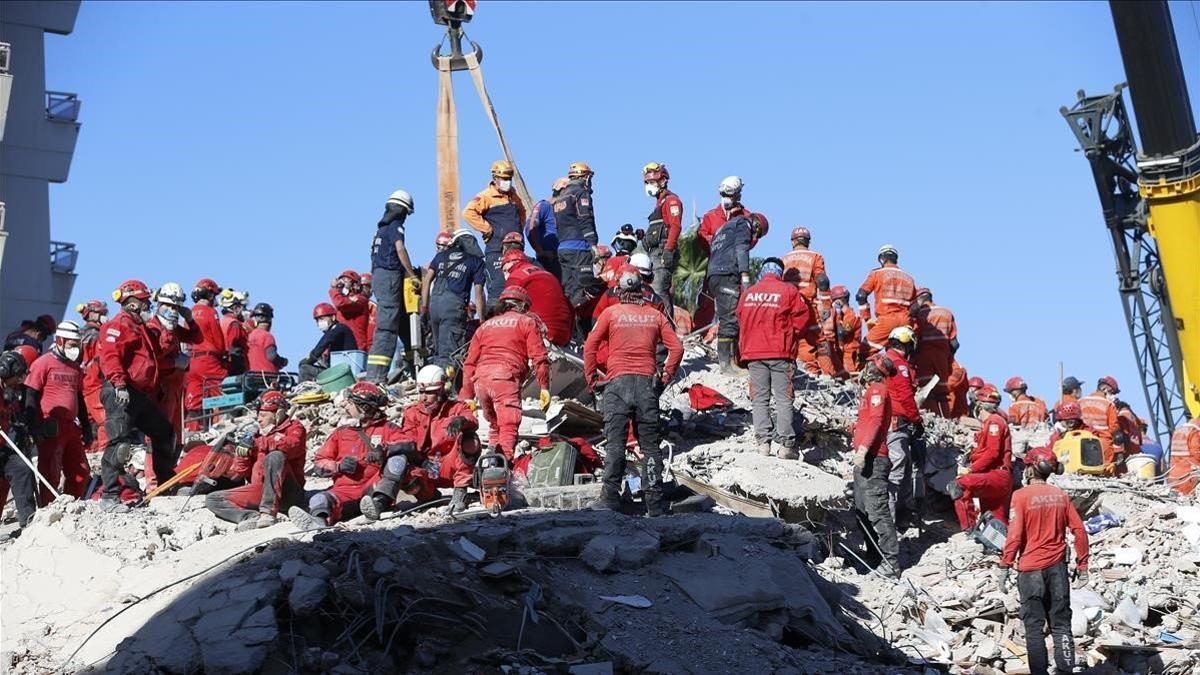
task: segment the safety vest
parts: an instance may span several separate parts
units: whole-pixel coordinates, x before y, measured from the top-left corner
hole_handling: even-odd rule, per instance
[[[918,340],[918,345],[926,345],[931,343],[948,342],[954,327],[954,316],[948,309],[938,306],[930,306],[921,309],[918,314],[919,324],[921,330]]]
[[[663,206],[669,198],[676,195],[665,188],[659,194],[654,208],[648,216],[648,223],[645,235],[642,242],[647,252],[653,252],[662,248],[667,240],[667,233],[663,216]]]
[[[1176,429],[1171,438],[1170,447],[1170,454],[1173,465],[1176,460],[1183,460],[1191,458],[1191,453],[1189,449],[1189,440],[1193,434],[1200,434],[1200,417],[1182,425]],[[1200,460],[1200,456],[1194,459]]]
[[[796,270],[796,277],[795,281],[802,294],[811,298],[815,292],[814,268],[816,259],[819,254],[810,250],[793,250],[784,255],[782,260],[785,270]]]
[[[1113,405],[1108,399],[1094,395],[1080,398],[1078,402],[1084,423],[1093,428],[1099,437],[1109,435],[1111,431],[1108,425],[1108,408]]]

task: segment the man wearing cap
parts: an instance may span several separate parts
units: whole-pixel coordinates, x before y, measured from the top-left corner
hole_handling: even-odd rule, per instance
[[[494,302],[504,287],[504,280],[500,265],[503,242],[509,233],[520,232],[526,219],[525,206],[513,187],[515,168],[508,160],[497,160],[491,166],[491,180],[486,188],[475,196],[463,210],[462,215],[468,224],[480,233],[485,243],[484,257],[487,265],[487,294],[490,302]]]
[[[1120,390],[1116,380],[1111,376],[1104,376],[1098,380],[1096,391],[1078,400],[1084,423],[1090,426],[1100,440],[1104,464],[1113,466],[1113,471],[1119,474],[1124,472],[1124,463],[1125,457],[1123,449],[1128,439],[1125,433],[1119,426],[1117,409],[1114,402]]]
[[[1082,398],[1082,382],[1073,376],[1069,376],[1062,380],[1061,391],[1062,389],[1062,395],[1055,407],[1064,403],[1077,402]]]

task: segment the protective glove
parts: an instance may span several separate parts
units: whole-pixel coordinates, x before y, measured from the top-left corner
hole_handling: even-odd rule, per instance
[[[660,378],[660,382],[663,387],[667,386],[671,381],[674,377],[674,373],[668,373],[664,372]]]
[[[460,434],[467,423],[467,418],[460,416],[456,416],[451,419],[447,426],[447,433],[452,436],[456,436]]]
[[[341,461],[339,465],[339,473],[344,474],[353,474],[359,469],[359,461],[353,456],[346,456]]]
[[[123,408],[129,404],[130,400],[130,394],[127,388],[123,387],[116,387],[114,393],[114,399],[117,405]]]
[[[248,446],[239,444],[236,446],[235,453],[239,458],[246,458],[250,456],[251,448]]]
[[[384,455],[383,447],[377,446],[373,446],[368,452],[366,456],[366,462],[373,465],[382,466]]]
[[[861,445],[853,454],[852,459],[853,466],[860,471],[865,468],[868,449]]]
[[[539,401],[541,409],[544,411],[549,407],[551,400],[551,395],[549,391],[545,389],[541,389],[539,393]]]
[[[238,439],[238,444],[244,447],[253,447],[254,443],[255,435],[257,428],[246,428]]]
[[[1011,569],[1010,567],[1000,567],[995,570],[994,573],[995,578],[1000,589],[1002,592],[1006,587],[1006,585],[1010,577]]]
[[[466,506],[467,489],[464,487],[454,487],[452,497],[449,507],[449,514],[453,515],[458,512],[465,510]]]
[[[462,401],[467,405],[469,409],[473,412],[477,411],[478,407],[477,401],[473,398],[469,398]]]

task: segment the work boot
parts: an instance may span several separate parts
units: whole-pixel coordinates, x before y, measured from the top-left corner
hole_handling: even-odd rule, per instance
[[[768,457],[772,455],[772,445],[771,441],[767,440],[765,441],[759,441],[758,446],[759,453],[764,456]]]
[[[295,524],[300,531],[310,531],[322,529],[330,527],[324,518],[312,515],[299,506],[294,506],[289,509],[288,514],[289,519]]]
[[[594,511],[614,511],[618,510],[620,506],[619,501],[606,498],[605,496],[601,495],[601,496],[592,501],[587,504],[586,509]]]
[[[380,519],[382,512],[387,509],[387,505],[384,501],[385,498],[381,495],[366,495],[360,501],[360,507],[362,514],[367,520],[376,521]]]
[[[121,514],[130,512],[131,508],[118,499],[106,498],[102,498],[100,501],[100,506],[105,513]]]
[[[720,372],[727,375],[733,375],[735,372],[732,366],[733,345],[732,340],[725,338],[717,338],[717,353]]]
[[[466,509],[467,492],[467,488],[463,487],[455,487],[453,491],[452,497],[449,505],[448,512],[451,516]]]
[[[240,532],[260,529],[274,525],[276,521],[275,517],[268,513],[261,513],[256,516],[249,517],[239,522],[236,527],[236,531]]]
[[[793,445],[781,444],[781,446],[777,451],[777,457],[786,460],[798,460],[800,456],[799,453]]]

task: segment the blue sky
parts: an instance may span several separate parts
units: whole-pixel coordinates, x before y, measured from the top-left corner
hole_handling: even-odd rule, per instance
[[[1137,411],[1146,410],[1115,286],[1114,263],[1088,167],[1058,111],[1081,88],[1102,93],[1124,78],[1107,3],[882,4],[686,3],[525,3],[483,1],[467,34],[484,46],[487,84],[523,173],[537,197],[576,159],[592,164],[602,238],[627,221],[642,225],[652,204],[641,189],[640,167],[649,160],[666,162],[689,211],[711,209],[721,177],[738,173],[746,182],[744,202],[770,219],[771,231],[755,254],[782,254],[791,226],[807,224],[835,282],[858,288],[882,242],[899,246],[902,265],[957,314],[964,366],[995,384],[1021,373],[1039,396],[1056,399],[1058,363],[1090,384],[1103,373],[1116,375]],[[422,263],[430,257],[436,227],[434,117],[437,83],[428,53],[441,36],[424,3],[220,3],[84,2],[72,36],[47,36],[48,88],[79,93],[83,124],[69,182],[52,188],[53,237],[78,243],[81,254],[73,302],[105,296],[126,277],[191,286],[204,275],[275,305],[280,350],[295,361],[317,340],[309,313],[339,269],[368,267],[369,246],[384,199],[398,186],[414,193],[417,211],[408,223],[410,249]],[[487,184],[489,164],[501,154],[466,73],[456,77],[463,199]],[[1190,4],[1172,3],[1185,69],[1194,89],[1200,76],[1200,25]]]

